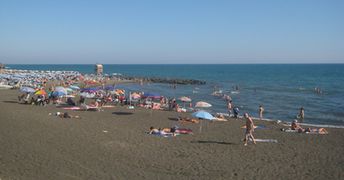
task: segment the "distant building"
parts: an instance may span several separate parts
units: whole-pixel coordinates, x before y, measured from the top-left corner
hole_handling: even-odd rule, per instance
[[[95,67],[95,74],[98,75],[102,75],[103,73],[103,65],[101,64],[96,64]]]

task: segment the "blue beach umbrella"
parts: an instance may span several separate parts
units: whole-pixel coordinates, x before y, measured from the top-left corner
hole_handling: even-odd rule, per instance
[[[86,92],[83,92],[78,95],[85,97],[86,98],[94,98],[95,96],[95,94],[91,94]]]
[[[21,90],[19,91],[27,93],[32,93],[36,92],[36,90],[30,87],[23,87],[19,89]]]
[[[85,88],[81,89],[81,92],[95,92],[101,89],[101,87],[88,87],[90,88]]]
[[[212,120],[216,118],[214,117],[209,113],[205,111],[198,111],[193,113],[192,112],[192,116],[198,118],[209,120]]]
[[[72,86],[68,87],[74,90],[80,90],[80,87],[74,85],[70,85]]]
[[[52,94],[52,96],[58,97],[61,96],[67,95],[67,93],[63,91],[54,91]]]
[[[108,91],[112,91],[115,90],[115,86],[114,86],[108,85],[110,86],[106,86],[104,89]]]
[[[212,120],[216,118],[214,117],[209,113],[205,111],[201,111],[203,110],[199,111],[198,111],[191,114],[192,116],[198,118],[212,121]],[[204,121],[201,121],[200,126],[199,132],[203,131],[202,130],[202,122]]]

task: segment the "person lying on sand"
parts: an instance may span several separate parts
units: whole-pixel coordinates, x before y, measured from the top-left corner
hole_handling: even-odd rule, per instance
[[[297,120],[294,120],[291,125],[291,130],[299,130],[297,131],[302,132],[305,130],[299,125]]]
[[[172,128],[158,128],[160,129],[155,128],[152,126],[151,125],[150,130],[148,133],[150,134],[159,135],[171,135],[176,136],[175,131],[175,129],[172,130]]]
[[[61,118],[74,118],[81,119],[81,117],[77,115],[74,116],[69,114],[68,112],[63,113],[59,112],[58,111],[55,115]],[[51,115],[50,113],[49,115]]]
[[[192,130],[190,129],[179,128],[176,126],[169,128],[158,128],[160,129],[154,128],[153,126],[151,127],[150,128],[149,134],[162,134],[160,135],[173,134],[171,135],[176,136],[176,134],[192,134]]]
[[[297,120],[294,120],[292,123],[290,128],[286,129],[281,129],[281,131],[288,132],[297,132],[302,133],[319,134],[328,134],[328,131],[324,128],[303,128],[298,124]]]
[[[328,134],[328,131],[324,128],[306,128],[305,131],[305,133],[316,134]]]
[[[178,120],[179,121],[182,123],[199,123],[199,120],[197,119],[185,117],[180,117],[179,115]]]

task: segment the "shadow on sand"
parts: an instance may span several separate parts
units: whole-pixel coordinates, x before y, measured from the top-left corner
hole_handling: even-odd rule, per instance
[[[20,102],[16,101],[3,101],[1,102],[8,103],[17,103],[18,104]]]
[[[169,120],[174,121],[178,121],[178,118],[170,117],[168,117]]]
[[[112,112],[112,114],[119,115],[131,115],[134,113],[128,112]]]
[[[191,141],[191,143],[195,143],[206,144],[215,144],[230,145],[238,145],[235,143],[230,142],[218,141],[204,141],[198,140],[200,141]]]

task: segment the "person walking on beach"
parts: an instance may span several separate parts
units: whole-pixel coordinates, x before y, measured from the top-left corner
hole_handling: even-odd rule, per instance
[[[232,103],[232,101],[230,101],[232,100],[228,101],[227,108],[229,114],[229,118],[231,116],[232,112],[232,106],[233,108]]]
[[[239,117],[239,113],[240,111],[238,107],[234,107],[233,110],[234,118],[238,118]]]
[[[246,120],[246,129],[244,142],[244,146],[247,146],[247,144],[249,140],[250,137],[255,145],[256,143],[255,139],[253,135],[254,129],[254,124],[252,119],[247,112],[246,114],[245,112],[244,116]]]
[[[263,115],[264,109],[261,104],[259,107],[259,117],[261,121],[263,119]]]

